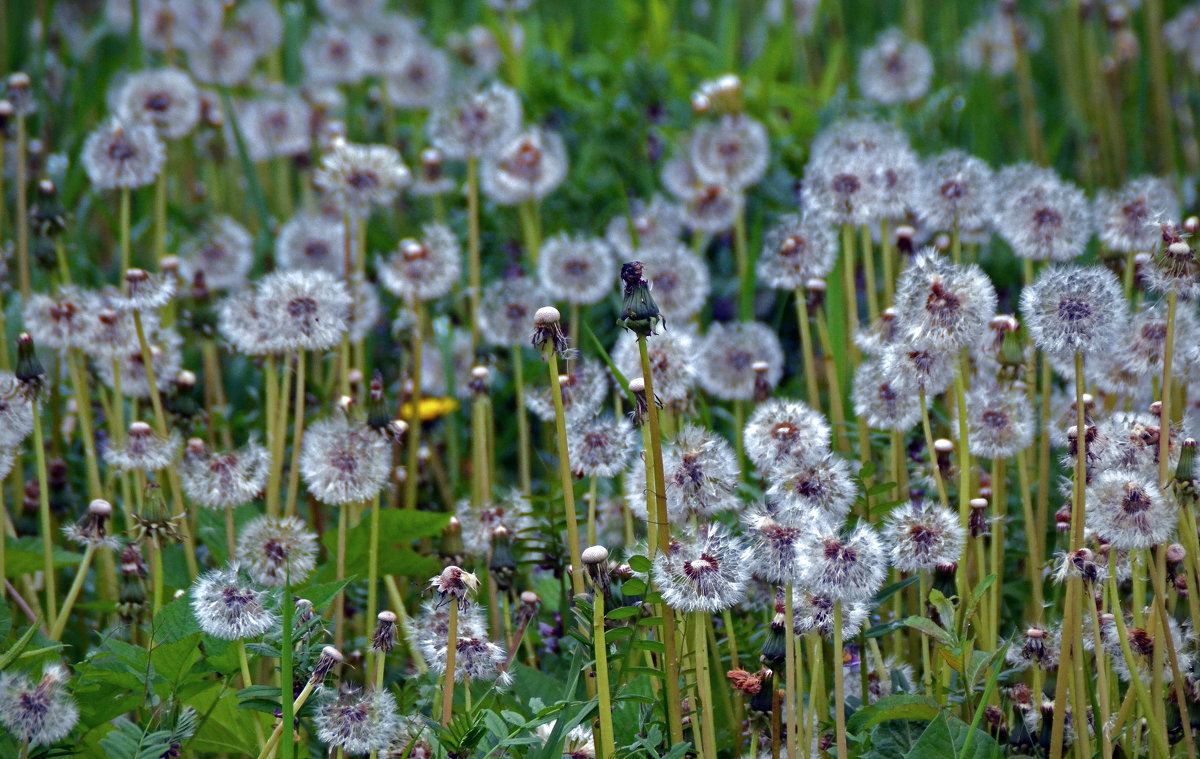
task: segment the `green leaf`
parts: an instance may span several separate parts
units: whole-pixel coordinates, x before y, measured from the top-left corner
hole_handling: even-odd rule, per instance
[[[14,579],[22,575],[43,571],[45,567],[41,539],[36,537],[8,538],[5,544],[5,577]],[[54,567],[59,568],[77,565],[82,559],[82,554],[69,551],[56,546],[52,551]]]
[[[181,597],[171,601],[162,607],[153,619],[154,639],[156,643],[163,644],[176,642],[201,631],[196,621],[187,597]]]
[[[963,622],[964,628],[974,614],[985,593],[996,579],[996,575],[993,573],[984,578],[972,591],[969,603],[963,618]],[[947,620],[943,619],[944,623]]]
[[[199,631],[179,640],[157,646],[151,651],[150,660],[156,673],[162,677],[173,686],[177,686],[181,680],[202,657],[199,645],[202,635]]]
[[[916,629],[944,645],[951,645],[955,639],[951,633],[936,624],[931,620],[925,617],[915,616],[909,616],[904,621],[905,625]]]
[[[953,625],[955,617],[955,609],[954,605],[945,595],[935,588],[930,590],[928,598],[930,603],[937,611],[941,619],[942,624],[948,626]]]
[[[4,671],[11,663],[18,658],[37,632],[41,620],[39,619],[25,631],[14,645],[0,656],[0,671]]]
[[[622,593],[627,596],[639,596],[644,594],[647,587],[645,581],[639,578],[632,578],[624,582],[621,587]]]
[[[631,568],[636,572],[642,573],[646,573],[650,571],[652,567],[652,563],[649,558],[643,555],[634,555],[629,558],[628,563]]]
[[[986,759],[991,756],[997,746],[996,742],[990,735],[974,729],[958,718],[941,713],[926,728],[918,740],[905,756],[905,759],[928,759],[932,757],[959,757],[959,759]],[[969,751],[963,753],[963,747],[968,747]]]
[[[612,610],[606,613],[606,619],[611,620],[620,620],[635,616],[640,614],[642,610],[640,606],[624,606]]]
[[[848,733],[858,733],[888,720],[933,720],[940,712],[940,708],[936,701],[925,696],[903,694],[884,697],[872,704],[857,711],[847,720],[846,729]]]
[[[11,610],[8,604],[0,604],[0,640],[7,637],[12,628],[12,619]]]
[[[919,738],[926,726],[927,721],[893,720],[880,723],[870,732],[870,749],[863,755],[863,759],[903,759]]]
[[[415,540],[439,535],[448,522],[450,514],[401,509],[386,509],[379,514],[378,558],[380,575],[413,576],[417,577],[430,576],[441,570],[441,563],[435,558],[416,553],[411,546]],[[364,574],[367,566],[370,544],[370,511],[367,510],[358,524],[346,531],[346,567],[362,568],[357,574]],[[327,530],[322,541],[331,556],[335,556],[337,548],[337,530]],[[335,572],[334,562],[330,560],[318,575],[321,580],[332,580]]]
[[[873,606],[876,607],[880,606],[897,593],[918,582],[919,576],[913,575],[897,582],[891,584],[881,589],[875,596],[873,600]]]

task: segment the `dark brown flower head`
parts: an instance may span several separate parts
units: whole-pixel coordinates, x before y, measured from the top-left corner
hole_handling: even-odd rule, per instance
[[[397,615],[389,610],[383,610],[377,616],[377,625],[372,640],[372,649],[385,653],[390,652],[395,646],[397,639]]]
[[[569,346],[568,338],[562,329],[561,314],[558,309],[551,306],[546,306],[538,309],[534,316],[534,328],[532,340],[533,346],[542,351],[551,350],[559,354],[565,354]]]
[[[479,581],[477,576],[456,566],[448,566],[441,573],[430,580],[429,588],[439,596],[439,607],[453,598],[460,608],[465,608],[469,600],[470,595],[475,592],[478,587]]]
[[[617,323],[640,336],[648,336],[654,333],[663,321],[661,313],[650,291],[650,287],[643,276],[643,264],[637,260],[623,263],[620,276],[624,286],[623,295],[622,315]]]

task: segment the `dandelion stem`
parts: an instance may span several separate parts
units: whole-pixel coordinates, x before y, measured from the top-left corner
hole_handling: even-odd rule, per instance
[[[458,604],[456,600],[452,600],[449,606],[448,615],[446,656],[441,709],[441,724],[443,728],[447,728],[452,720],[458,632]]]
[[[863,261],[864,283],[869,320],[873,323],[879,318],[880,312],[875,274],[875,261],[869,225],[863,225],[860,229],[861,244]]]
[[[1110,597],[1114,604],[1114,619],[1116,623],[1119,642],[1123,657],[1131,674],[1130,683],[1136,694],[1136,698],[1150,724],[1148,726],[1148,737],[1159,757],[1170,757],[1163,727],[1158,723],[1154,708],[1145,684],[1138,674],[1138,667],[1128,641],[1128,634],[1124,619],[1124,615],[1119,605],[1119,594],[1116,577],[1116,551],[1110,551],[1109,558],[1108,584]]]
[[[859,327],[859,318],[856,279],[856,256],[854,228],[848,223],[842,225],[843,271],[843,296],[846,312],[846,336],[850,351],[851,365],[856,367],[860,362],[859,349],[852,339]]]
[[[84,448],[89,497],[94,500],[101,497],[103,491],[99,471],[95,445],[95,435],[90,396],[88,392],[84,372],[80,362],[80,351],[76,348],[71,348],[66,355],[67,368],[71,379],[76,403],[76,412],[80,427],[80,435]]]
[[[304,350],[300,350],[295,353],[296,370],[295,409],[293,425],[293,437],[291,466],[288,479],[288,490],[285,508],[285,516],[295,516],[299,486],[300,465],[299,465],[304,429],[306,370],[307,363]]]
[[[605,598],[601,588],[596,587],[593,599],[593,621],[592,638],[595,660],[597,681],[596,685],[598,698],[599,714],[599,759],[612,759],[615,755],[615,736],[612,719],[612,712],[605,631]]]
[[[943,480],[937,460],[931,426],[927,400],[923,389],[919,393],[919,399],[923,429],[927,451],[933,476],[935,482],[942,507],[948,510],[949,502],[945,483]],[[960,513],[960,522],[962,517]]]
[[[71,611],[81,591],[96,549],[95,544],[87,544],[83,557],[78,567],[75,578],[64,601],[61,609],[51,629],[49,637],[52,641],[60,640],[64,630]]]
[[[846,432],[846,424],[838,372],[833,356],[832,343],[829,332],[825,306],[819,306],[815,315],[826,373],[835,447],[839,453],[849,453],[850,447]],[[857,349],[851,340],[852,347],[855,353]],[[857,352],[855,354],[855,365],[857,365]]]
[[[230,562],[234,561],[236,554],[236,529],[232,505],[227,504],[224,509],[226,539],[227,547],[227,557]]]
[[[368,577],[367,594],[367,611],[366,620],[377,620],[378,598],[378,570],[381,498],[377,492],[373,499],[369,519]],[[382,659],[383,653],[378,651],[374,655]]]
[[[647,407],[650,447],[653,452],[653,460],[647,462],[647,468],[653,466],[655,506],[652,519],[648,511],[648,520],[657,525],[657,550],[667,555],[670,544],[670,534],[665,491],[665,479],[658,412],[648,351],[645,335],[639,334],[638,341]],[[660,604],[664,653],[662,660],[665,665],[667,718],[672,746],[683,741],[678,674],[678,662],[675,645],[675,621],[673,611],[664,604]]]
[[[159,172],[155,185],[154,214],[154,269],[158,268],[166,254],[167,201],[168,193],[166,168]]]
[[[734,225],[734,248],[739,288],[739,316],[744,321],[748,321],[754,318],[754,302],[755,288],[751,273],[747,240],[747,235],[744,205],[736,215]]]
[[[1027,566],[1033,601],[1032,620],[1036,624],[1041,622],[1044,612],[1043,592],[1041,571],[1042,555],[1040,547],[1041,527],[1034,518],[1032,499],[1030,489],[1027,456],[1029,448],[1020,452],[1016,457],[1018,468],[1018,477],[1025,525],[1024,534],[1028,549]]]
[[[566,424],[556,351],[547,351],[551,384],[551,393],[555,411],[555,417],[558,453],[558,467],[563,493],[567,524],[568,546],[571,564],[573,594],[577,596],[583,594],[585,590],[579,537],[572,476],[570,470],[566,436]],[[650,384],[647,380],[647,392]]]
[[[797,314],[797,321],[800,334],[806,389],[809,405],[814,409],[820,409],[818,382],[808,308],[807,296],[802,288],[797,288],[795,292],[795,306]]]
[[[131,190],[126,186],[120,189],[119,208],[119,223],[121,276],[131,268],[131,253],[130,246],[131,224],[131,199],[130,194]]]
[[[471,156],[467,158],[467,191],[468,213],[469,291],[468,298],[471,317],[468,321],[470,325],[472,348],[479,342],[478,321],[474,316],[477,312],[481,290],[481,265],[479,203],[479,169],[478,158]]]
[[[710,759],[717,759],[714,719],[714,707],[709,663],[707,629],[707,617],[703,611],[695,611],[694,615],[693,628],[694,635],[696,676],[700,703],[697,708],[701,722],[705,755]]]
[[[281,633],[280,680],[282,712],[280,726],[287,733],[282,756],[286,759],[292,755],[293,742],[294,716],[292,699],[293,693],[293,644],[292,640],[293,628],[294,602],[291,594],[290,571],[285,573],[285,579],[281,601],[282,613]]]
[[[49,488],[41,411],[35,397],[31,402],[33,421],[33,440],[38,486],[38,496],[40,527],[43,551],[45,592],[46,596],[46,619],[57,619],[56,588],[56,578],[54,566],[52,521],[49,502]]]
[[[1171,421],[1171,412],[1175,326],[1178,295],[1176,290],[1172,289],[1167,296],[1167,315],[1161,386],[1160,402],[1159,469],[1159,485],[1165,487],[1168,482],[1168,469],[1170,461]],[[1083,429],[1081,425],[1080,430],[1081,436]]]
[[[516,395],[515,400],[517,420],[518,446],[519,485],[523,495],[529,497],[532,491],[531,482],[530,447],[530,430],[525,403],[524,362],[520,347],[514,346],[511,353]]]
[[[284,698],[284,710],[289,740],[284,749],[284,757],[290,756],[293,748],[291,739],[294,718],[290,720],[286,720],[289,711],[293,715],[304,705],[317,685],[316,681],[310,677],[305,686],[290,704],[290,709],[287,705],[289,702],[287,696],[290,696],[290,688]],[[285,720],[281,720],[259,754],[257,759],[268,759],[272,754],[279,743],[284,731]]]
[[[797,725],[803,710],[797,696],[796,677],[796,651],[793,643],[794,631],[794,589],[792,583],[787,583],[784,587],[784,614],[785,618],[784,637],[786,642],[785,651],[785,682],[786,704],[789,726]],[[789,757],[799,757],[799,730],[789,729],[787,733],[787,751]]]
[[[13,221],[17,234],[18,272],[20,290],[23,303],[28,301],[31,293],[31,266],[29,240],[29,224],[27,186],[28,163],[27,158],[27,126],[24,109],[18,108],[16,114],[16,174],[15,179],[16,215]]]
[[[277,429],[276,419],[283,411],[279,408],[278,385],[275,354],[266,356],[264,371],[264,379],[266,406],[264,414],[267,440],[271,455],[270,470],[266,490],[266,507],[268,516],[275,517],[279,511],[279,495],[283,453],[283,444]]]
[[[411,510],[417,508],[417,502],[419,479],[419,452],[421,427],[420,408],[422,391],[421,386],[423,350],[424,303],[418,300],[412,303],[416,318],[412,338],[412,390],[409,396],[409,424],[406,434],[405,508]]]
[[[346,534],[348,527],[350,504],[343,504],[338,507],[338,518],[336,548],[336,581],[340,584],[345,578],[346,540]],[[345,638],[345,591],[343,587],[334,598],[334,625],[335,647],[342,651]]]

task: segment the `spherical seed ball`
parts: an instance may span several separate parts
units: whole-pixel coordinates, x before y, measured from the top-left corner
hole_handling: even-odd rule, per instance
[[[969,453],[976,456],[991,459],[1006,459],[1017,454],[1031,444],[1034,430],[1033,410],[1025,393],[998,384],[993,381],[975,382],[967,394],[967,428]],[[953,428],[957,429],[957,408],[952,413]]]
[[[501,347],[526,345],[529,341],[531,316],[549,297],[536,281],[526,276],[516,276],[494,280],[485,286],[479,303],[478,322],[480,333],[488,342]]]
[[[451,64],[448,54],[423,39],[416,39],[408,43],[394,67],[395,71],[383,81],[391,101],[397,108],[410,109],[431,109],[445,100],[451,83]]]
[[[343,221],[322,215],[302,212],[297,214],[282,225],[276,238],[275,251],[277,265],[283,269],[322,270],[341,275],[345,272],[345,252]]]
[[[568,456],[573,471],[578,475],[611,478],[623,471],[630,454],[636,446],[637,436],[628,418],[603,415],[585,422],[574,418],[568,422],[567,438]]]
[[[987,163],[960,150],[950,150],[925,160],[922,164],[913,198],[913,202],[922,220],[931,228],[937,230],[972,230],[984,227],[990,220],[990,208],[993,190],[993,174]]]
[[[197,274],[203,274],[205,286],[211,290],[235,290],[244,286],[254,261],[253,238],[243,226],[228,216],[218,216],[205,223],[200,232],[183,243],[180,254],[181,262],[180,275],[185,282],[194,283]]]
[[[481,189],[486,196],[499,205],[509,206],[545,197],[558,187],[566,177],[567,169],[566,149],[560,136],[555,133],[533,127],[510,139],[487,158],[481,173]]]
[[[120,118],[127,121],[146,120],[155,126],[163,138],[172,139],[183,137],[195,127],[200,118],[200,103],[197,88],[188,75],[178,69],[164,68],[138,72],[128,77],[115,97],[115,109]]]
[[[784,462],[809,455],[822,453],[828,449],[831,436],[831,430],[824,416],[801,401],[773,397],[758,406],[747,421],[743,434],[746,455],[760,472],[765,474]]]
[[[1026,287],[1021,293],[1021,312],[1023,320],[1035,345],[1048,353],[1068,358],[1076,353],[1091,354],[1105,350],[1118,342],[1126,327],[1126,304],[1121,286],[1113,274],[1102,267],[1073,267],[1051,266],[1043,270],[1031,285]]]
[[[322,692],[315,710],[314,721],[318,738],[329,747],[336,747],[345,754],[359,755],[382,751],[388,748],[396,734],[398,723],[395,700],[389,689],[375,689],[365,693],[354,690],[342,690],[335,695],[326,690]]]
[[[906,39],[901,30],[893,28],[880,33],[872,46],[864,50],[860,58],[857,79],[860,92],[868,99],[884,105],[912,102],[921,98],[928,92],[933,73],[933,60],[929,50],[919,42]]]
[[[494,82],[486,88],[446,102],[434,110],[429,119],[428,130],[431,142],[449,159],[481,158],[485,156],[518,131],[522,120],[522,107],[520,97],[516,91],[498,82]]]
[[[1180,203],[1169,181],[1149,175],[1132,179],[1116,190],[1101,189],[1097,191],[1094,208],[1100,240],[1110,250],[1123,253],[1152,251],[1161,241],[1158,222],[1179,218]]]
[[[1060,178],[1053,170],[1028,164],[1005,167],[995,176],[994,185],[993,225],[996,231],[1009,245],[1017,257],[1035,260],[1070,261],[1082,254],[1093,231],[1094,221],[1091,207],[1082,190]]]
[[[709,271],[704,261],[685,246],[677,244],[666,248],[642,249],[639,253],[643,267],[644,276],[650,285],[655,300],[663,315],[673,322],[687,322],[700,312],[708,298],[711,288]]]
[[[237,541],[236,553],[238,560],[255,582],[268,587],[282,587],[286,581],[294,585],[301,585],[316,567],[317,547],[317,536],[308,529],[303,520],[293,516],[278,518],[264,516],[254,519],[243,527]]]
[[[869,428],[901,432],[911,429],[920,419],[920,409],[918,400],[910,395],[898,392],[884,373],[880,362],[876,360],[866,360],[855,371],[852,395],[855,416],[864,417]]]
[[[795,290],[802,288],[808,279],[828,276],[835,263],[838,250],[837,239],[832,227],[812,215],[789,214],[781,217],[764,238],[763,249],[756,264],[757,277],[765,284],[776,289]]]
[[[703,611],[713,613],[729,608],[743,599],[749,574],[744,545],[723,526],[718,524],[712,526],[693,539],[673,540],[667,552],[660,554],[655,560],[652,572],[655,583],[660,589],[665,604],[681,612]]]
[[[700,343],[697,363],[697,376],[702,387],[714,397],[727,400],[751,400],[754,396],[757,378],[753,366],[756,361],[766,362],[766,382],[772,387],[778,384],[783,372],[784,356],[778,337],[773,329],[759,322],[742,322],[738,323],[714,323]]]
[[[743,113],[723,114],[718,120],[700,125],[694,131],[689,146],[689,156],[697,176],[702,182],[742,189],[758,182],[766,172],[770,155],[769,139],[766,128],[758,121]]]
[[[14,740],[33,746],[49,746],[67,737],[78,722],[79,712],[75,702],[65,689],[70,674],[60,663],[51,663],[44,669],[42,679],[35,685],[23,674],[15,672],[0,673],[0,722]]]
[[[114,117],[88,135],[82,150],[81,161],[90,181],[97,189],[135,189],[152,183],[162,169],[166,158],[165,147],[151,124],[144,121],[129,121]]]
[[[190,592],[192,610],[201,629],[214,637],[226,640],[257,638],[276,626],[277,620],[275,612],[265,605],[267,594],[241,582],[235,567],[228,570],[216,570],[209,572],[197,579]]]
[[[387,439],[368,427],[351,426],[343,414],[312,423],[305,431],[300,460],[301,474],[309,491],[317,500],[329,505],[342,505],[369,501],[383,489],[391,471],[391,450]]]
[[[966,540],[966,534],[956,513],[933,502],[913,502],[897,508],[890,513],[883,528],[883,537],[889,547],[891,564],[899,571],[909,573],[922,571],[929,572],[938,567],[956,563],[960,560]]]
[[[407,238],[401,241],[396,252],[378,263],[378,271],[381,282],[387,290],[398,297],[427,301],[442,297],[449,293],[458,280],[461,269],[461,247],[457,237],[450,228],[435,222],[423,225],[421,239]]]
[[[323,156],[313,180],[317,188],[353,214],[360,216],[369,212],[372,207],[386,206],[394,200],[400,189],[411,183],[411,174],[396,149],[386,145],[363,145],[337,140],[330,151]]]
[[[1154,479],[1131,470],[1110,469],[1099,473],[1088,487],[1086,519],[1088,529],[1117,549],[1138,549],[1154,547],[1168,541],[1175,531],[1178,516],[1177,510],[1164,496]]]
[[[697,338],[694,332],[686,327],[675,327],[646,341],[654,393],[663,404],[688,404],[691,400],[693,387],[696,381],[695,361],[697,354],[695,346]],[[625,377],[641,375],[642,365],[637,338],[630,332],[624,330],[611,354],[614,364]]]
[[[538,262],[538,280],[542,288],[555,300],[574,304],[591,305],[600,302],[613,291],[618,271],[617,262],[610,248],[602,239],[562,233],[547,240],[541,247]]]
[[[980,340],[996,310],[996,293],[989,278],[978,266],[953,264],[933,248],[925,248],[901,274],[897,286],[896,307],[898,312],[897,329],[902,341],[912,348],[928,350],[957,350]]]
[[[806,555],[810,558],[804,570],[804,585],[815,593],[828,596],[838,602],[855,602],[867,600],[878,590],[886,576],[888,565],[882,542],[870,526],[861,524],[847,533],[828,527],[812,535]]]

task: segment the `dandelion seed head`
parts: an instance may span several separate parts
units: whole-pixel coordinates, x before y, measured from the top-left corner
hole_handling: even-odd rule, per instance
[[[619,260],[631,260],[637,258],[642,250],[673,247],[678,244],[684,221],[682,208],[664,195],[654,195],[649,202],[636,200],[631,204],[630,215],[618,214],[611,219],[606,229],[605,238],[615,251]]]
[[[309,491],[318,501],[328,505],[343,505],[370,501],[383,489],[391,473],[391,452],[388,440],[368,427],[352,426],[342,414],[336,414],[332,417],[313,422],[305,431],[300,459],[300,472]]]
[[[1045,261],[1068,262],[1081,255],[1092,233],[1094,221],[1091,207],[1082,190],[1060,178],[1053,170],[1028,164],[1005,167],[996,174],[994,181],[993,225],[996,231],[1020,258]]]
[[[792,520],[834,527],[841,524],[848,514],[858,492],[846,460],[826,451],[814,452],[782,459],[765,473],[768,484],[767,495],[775,499],[780,507]]]
[[[583,358],[560,379],[564,412],[568,422],[591,418],[603,403],[609,391],[610,384],[604,365],[595,359]],[[529,392],[526,397],[526,405],[529,411],[540,420],[553,423],[555,417],[552,390],[547,388]],[[613,357],[619,368],[625,366]],[[638,350],[635,343],[633,350]]]
[[[668,514],[673,523],[682,523],[693,514],[703,521],[722,511],[734,510],[741,505],[735,491],[739,478],[739,469],[734,450],[725,440],[703,427],[691,424],[684,424],[672,442],[662,450]]]
[[[725,400],[750,400],[754,398],[756,385],[760,380],[760,373],[754,369],[755,362],[765,362],[766,370],[761,376],[772,389],[782,378],[784,359],[783,351],[775,330],[760,322],[719,323],[715,321],[700,342],[696,364],[699,383],[713,397]]]
[[[751,415],[743,433],[746,455],[761,473],[770,472],[778,465],[791,459],[803,457],[811,453],[819,454],[827,450],[831,437],[831,430],[824,416],[803,402],[787,399],[773,398],[759,405]]]
[[[275,612],[267,606],[267,593],[242,582],[236,566],[228,569],[210,571],[197,579],[190,590],[191,608],[199,626],[206,633],[222,640],[241,640],[259,637],[277,626],[277,618]]]
[[[694,130],[688,148],[688,154],[697,177],[704,183],[727,186],[737,190],[744,189],[758,182],[766,172],[770,155],[769,137],[763,124],[742,112],[721,115],[717,120],[702,124]]]
[[[256,44],[240,28],[228,28],[206,36],[191,39],[183,46],[187,54],[189,71],[196,80],[204,84],[234,87],[243,84],[248,78],[256,62]]]
[[[82,149],[81,162],[92,184],[99,189],[133,189],[153,183],[165,164],[166,150],[153,125],[142,120],[128,121],[113,117],[89,134]]]
[[[360,145],[339,140],[334,143],[330,151],[323,156],[314,176],[315,186],[354,215],[363,216],[373,207],[381,207],[392,203],[401,188],[410,183],[411,175],[396,149],[386,145]]]
[[[967,395],[967,418],[968,450],[972,455],[989,459],[1006,459],[1017,454],[1031,444],[1034,430],[1033,411],[1024,392],[989,381],[980,381],[973,384]],[[957,420],[957,409],[953,414]]]
[[[1061,645],[1061,630],[1034,625],[1029,627],[1010,645],[1005,658],[1008,665],[1019,670],[1026,670],[1034,667],[1046,671],[1057,670]]]
[[[518,491],[513,490],[496,500],[489,501],[476,508],[469,499],[461,499],[456,506],[455,514],[460,523],[463,549],[467,555],[484,559],[488,556],[496,529],[503,528],[518,538],[528,536],[536,526],[530,501]]]
[[[253,239],[245,228],[228,216],[218,216],[206,225],[200,233],[185,242],[180,251],[181,266],[180,274],[185,281],[192,282],[198,273],[202,273],[207,287],[213,290],[236,290],[244,286],[254,261]]]
[[[33,432],[34,424],[34,411],[32,397],[19,391],[17,378],[13,373],[0,370],[0,449],[15,449],[21,445],[27,436]]]
[[[342,221],[322,215],[302,212],[294,216],[281,226],[275,242],[275,255],[278,266],[283,269],[306,271],[320,270],[341,276],[345,274],[344,229]]]
[[[883,529],[883,539],[889,548],[890,564],[902,573],[932,572],[936,567],[959,563],[967,537],[956,513],[933,502],[925,501],[902,505],[893,510],[886,519]]]
[[[120,547],[120,540],[110,532],[109,523],[112,512],[112,506],[108,501],[101,499],[94,499],[78,521],[62,528],[64,537],[80,546],[116,550]]]
[[[108,447],[104,453],[104,460],[110,466],[122,472],[140,471],[145,472],[156,472],[171,466],[177,457],[182,445],[181,436],[177,430],[172,430],[165,438],[158,435],[149,424],[136,420],[130,426],[123,440],[119,443]]]
[[[808,548],[805,552],[808,561],[805,567],[803,584],[811,593],[827,596],[839,602],[859,602],[869,600],[879,588],[886,576],[888,566],[884,546],[874,530],[869,525],[860,525],[847,532],[825,525],[810,535]]]
[[[15,740],[34,746],[47,746],[64,739],[76,725],[79,715],[75,702],[65,689],[69,674],[63,665],[54,662],[45,668],[41,680],[33,685],[25,674],[14,672],[0,673],[0,722]]]
[[[481,335],[489,342],[500,347],[525,345],[528,339],[531,317],[547,299],[547,295],[533,279],[525,276],[514,276],[495,280],[485,286],[481,297],[477,321]]]
[[[306,153],[312,148],[311,126],[313,118],[313,111],[305,100],[297,96],[271,96],[236,104],[240,131],[250,159],[256,163],[279,157],[295,157]],[[232,132],[232,124],[226,124],[226,143],[236,145],[236,137]]]
[[[1144,176],[1132,179],[1116,190],[1100,189],[1094,202],[1094,210],[1100,240],[1110,250],[1123,253],[1152,251],[1160,241],[1157,221],[1179,218],[1180,203],[1170,183],[1158,177]]]
[[[416,39],[407,44],[384,83],[390,100],[396,107],[410,109],[431,109],[444,100],[451,83],[451,67],[449,58],[444,51],[433,46],[423,39]]]
[[[1008,9],[1003,9],[997,6],[966,29],[958,45],[958,57],[968,71],[984,72],[996,78],[1009,74],[1015,69],[1018,58],[1018,48],[1028,54],[1036,53],[1041,47],[1042,36],[1040,28]]]
[[[858,67],[857,80],[860,92],[868,99],[884,105],[915,102],[927,94],[933,74],[933,59],[928,48],[919,42],[907,39],[899,29],[891,28],[880,33],[871,47],[865,49],[861,54]]]
[[[56,350],[81,349],[87,344],[88,330],[88,311],[93,307],[94,301],[87,293],[75,287],[63,286],[53,295],[34,292],[22,307],[22,324],[39,346]]]
[[[690,329],[683,327],[667,331],[647,341],[647,346],[654,393],[662,403],[683,407],[690,403],[692,390],[696,381],[695,362],[697,337]],[[642,375],[642,366],[637,339],[633,333],[626,331],[619,337],[611,359],[625,377],[638,377]]]
[[[481,191],[497,205],[509,206],[542,198],[554,191],[565,179],[568,166],[565,146],[559,134],[534,127],[512,137],[488,156],[481,172]]]
[[[708,298],[711,286],[708,268],[704,261],[685,246],[677,243],[668,248],[641,249],[640,253],[644,277],[649,284],[655,301],[665,317],[673,321],[685,322],[690,320],[700,312]]]
[[[592,305],[600,302],[613,291],[613,283],[617,278],[617,261],[607,243],[599,238],[563,233],[552,237],[542,244],[538,258],[538,281],[543,290],[555,301],[584,305]]]
[[[1153,478],[1128,470],[1111,469],[1097,473],[1087,488],[1087,527],[1114,547],[1120,549],[1137,549],[1154,547],[1168,541],[1175,531],[1177,516],[1175,508],[1166,499]]]
[[[604,415],[585,421],[573,421],[568,425],[567,438],[568,456],[573,470],[577,476],[586,476],[607,479],[614,477],[625,469],[628,460],[637,443],[637,436],[632,424],[627,418]]]
[[[837,239],[831,226],[810,215],[789,214],[781,217],[765,236],[762,252],[756,264],[758,278],[770,287],[785,290],[800,290],[809,279],[826,277],[833,269],[838,251]]]
[[[1048,353],[1068,358],[1078,351],[1086,355],[1105,350],[1119,342],[1126,325],[1126,307],[1122,289],[1115,276],[1102,267],[1071,267],[1051,266],[1043,270],[1031,285],[1026,287],[1021,293],[1021,312],[1023,320],[1035,345]]]
[[[253,581],[266,587],[282,587],[287,581],[294,585],[301,585],[316,567],[317,549],[317,537],[300,518],[292,516],[280,518],[262,515],[243,526],[238,536],[236,552],[237,559]]]
[[[300,55],[304,65],[307,81],[317,85],[333,85],[355,83],[365,75],[365,52],[362,38],[350,30],[333,24],[318,24],[313,26],[300,51]]]
[[[960,150],[950,150],[932,157],[922,163],[913,198],[919,216],[931,229],[948,230],[972,230],[984,227],[990,220],[990,207],[993,190],[993,175],[987,163]]]
[[[898,392],[886,376],[878,360],[865,360],[855,371],[852,394],[855,415],[864,418],[868,427],[872,429],[905,432],[913,427],[920,419],[919,401],[910,394]]]
[[[955,355],[952,351],[916,349],[901,342],[885,349],[880,359],[883,376],[893,390],[903,395],[916,395],[923,392],[928,398],[946,391],[953,382],[955,367]]]
[[[660,589],[664,603],[682,613],[701,611],[712,613],[721,611],[738,603],[744,596],[749,573],[742,542],[720,525],[713,525],[695,537],[672,541],[670,548],[655,559],[652,573],[655,583]]]
[[[461,267],[461,250],[457,237],[450,228],[442,224],[434,222],[423,225],[421,239],[407,238],[401,241],[397,250],[388,259],[380,261],[378,269],[380,279],[386,289],[398,297],[413,298],[422,301],[432,300],[446,295],[458,280]]]
[[[832,638],[834,631],[834,598],[828,595],[803,590],[795,596],[793,633],[801,636],[813,631],[825,638]],[[842,632],[843,640],[849,640],[855,637],[869,618],[870,605],[864,602],[842,600]]]
[[[318,739],[328,747],[336,747],[347,754],[358,755],[385,750],[391,743],[398,728],[398,719],[394,697],[388,689],[374,689],[366,692],[350,689],[342,689],[335,695],[324,689],[316,706],[313,719]]]
[[[957,350],[976,342],[982,337],[996,310],[996,294],[990,280],[977,265],[954,265],[933,248],[925,248],[901,274],[897,285],[896,306],[898,313],[896,329],[906,347],[929,350]]]
[[[428,129],[431,142],[449,159],[484,158],[504,143],[519,129],[522,119],[522,107],[520,97],[516,91],[498,82],[494,82],[488,87],[451,100],[446,104],[436,108],[430,116]]]
[[[1173,292],[1183,299],[1193,301],[1200,296],[1200,261],[1191,245],[1182,239],[1172,239],[1157,248],[1151,260],[1151,264],[1140,269],[1146,288],[1150,291],[1164,296]]]
[[[779,508],[773,500],[768,499],[748,513],[743,519],[749,544],[746,555],[750,565],[750,572],[763,581],[774,584],[796,584],[801,581],[804,562],[800,552],[805,543],[805,528],[801,523],[790,520],[788,511]]]
[[[311,351],[325,351],[339,344],[348,329],[347,319],[349,315],[352,301],[343,280],[327,271],[278,271],[267,275],[257,284],[258,300],[257,308],[269,324],[276,352]]]

